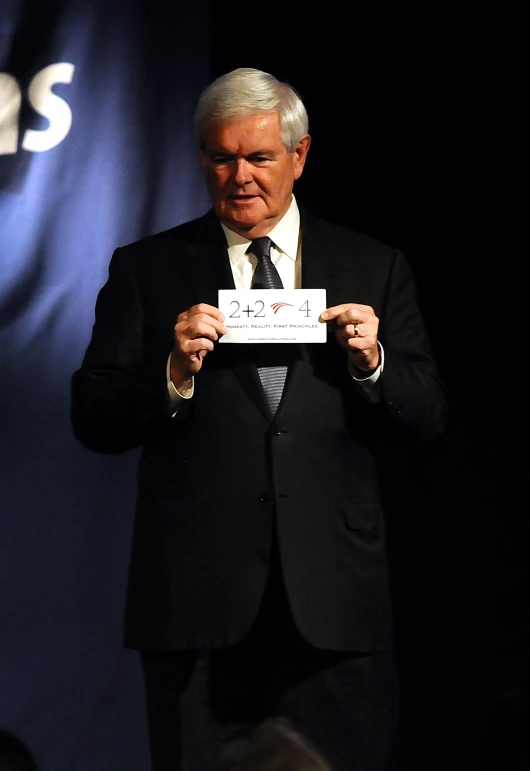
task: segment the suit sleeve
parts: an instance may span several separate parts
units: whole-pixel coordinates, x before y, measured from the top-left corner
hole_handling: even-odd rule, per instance
[[[134,448],[145,442],[151,434],[170,429],[169,400],[166,377],[166,362],[169,351],[147,353],[143,306],[137,273],[128,258],[126,249],[117,249],[111,259],[107,281],[98,294],[92,335],[80,368],[74,373],[71,383],[71,421],[75,437],[90,450],[106,453],[120,453]]]
[[[445,390],[440,378],[422,316],[417,300],[415,282],[411,269],[403,254],[397,249],[392,265],[380,327],[380,338],[385,351],[385,370],[380,380],[383,403],[397,422],[407,427],[420,437],[427,440],[436,440],[444,430],[447,422],[447,402]]]

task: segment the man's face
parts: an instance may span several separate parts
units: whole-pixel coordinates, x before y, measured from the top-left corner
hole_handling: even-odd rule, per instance
[[[281,140],[279,118],[276,113],[254,115],[239,119],[212,122],[207,132],[204,150],[198,151],[215,212],[221,221],[230,229],[251,239],[266,235],[282,217],[290,206],[294,182],[302,173],[310,143],[310,137],[306,133],[293,153],[289,153]]]

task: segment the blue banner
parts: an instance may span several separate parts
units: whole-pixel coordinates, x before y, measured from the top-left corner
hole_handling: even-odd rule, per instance
[[[113,248],[204,213],[208,205],[192,138],[192,113],[199,92],[209,79],[206,1],[188,4],[109,0],[54,2],[2,2],[0,14],[0,343],[2,537],[0,541],[0,727],[18,735],[35,757],[40,771],[145,771],[149,768],[143,686],[137,654],[122,649],[122,624],[133,511],[136,453],[113,457],[92,454],[74,442],[69,423],[70,375],[79,365],[90,335],[97,292],[105,281]]]

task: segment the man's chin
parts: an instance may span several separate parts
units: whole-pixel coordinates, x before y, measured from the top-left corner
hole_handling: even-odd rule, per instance
[[[233,207],[232,206],[224,211],[222,218],[221,218],[228,227],[237,228],[248,230],[260,225],[265,218],[264,213],[257,211],[255,207],[246,209]]]

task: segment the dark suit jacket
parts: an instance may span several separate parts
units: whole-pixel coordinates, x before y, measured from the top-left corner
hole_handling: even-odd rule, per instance
[[[385,529],[374,448],[386,428],[432,441],[444,430],[447,405],[418,306],[410,268],[400,252],[363,235],[302,213],[303,287],[327,289],[327,306],[351,301],[371,305],[380,319],[380,337],[385,353],[381,404],[369,405],[348,372],[345,353],[330,333],[327,344],[282,345],[291,361],[283,398],[275,418],[271,419],[253,359],[257,346],[217,343],[195,379],[195,394],[175,418],[169,417],[166,370],[177,314],[199,302],[217,305],[217,289],[234,287],[224,234],[213,213],[116,250],[111,261],[108,280],[98,296],[93,334],[80,369],[73,375],[71,416],[75,435],[88,449],[113,454],[142,446],[126,617],[125,642],[128,647],[159,650],[224,647],[241,640],[255,618],[266,582],[274,513],[286,586],[294,617],[303,636],[314,646],[339,650],[375,651],[391,649],[391,619]]]

